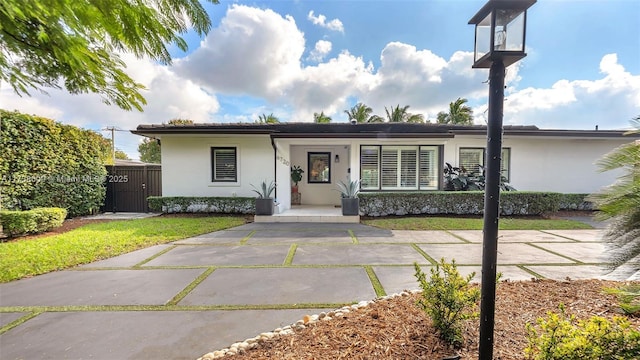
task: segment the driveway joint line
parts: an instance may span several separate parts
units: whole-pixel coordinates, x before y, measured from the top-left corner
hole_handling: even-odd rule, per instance
[[[151,261],[168,252],[179,246],[177,245],[173,245],[167,248],[140,262],[134,265],[133,264],[133,268],[141,267],[143,265]]]
[[[411,243],[411,247],[421,255],[427,260],[428,260],[431,265],[437,265],[437,261],[436,261],[422,249],[415,243]]]
[[[240,245],[246,245],[246,244],[251,237],[256,233],[256,230],[252,230],[250,233],[240,240]]]
[[[169,301],[165,305],[176,305],[183,299],[210,275],[217,269],[214,267],[210,267],[202,273],[181,291]]]
[[[297,249],[298,245],[294,243],[295,244],[291,244],[291,245],[284,261],[282,266],[287,267],[291,266]]]
[[[547,252],[553,254],[567,259],[575,262],[581,265],[584,265],[585,263],[581,261],[562,254],[549,250],[530,242],[526,242],[525,244]]]
[[[539,279],[545,279],[546,277],[530,269],[523,265],[517,265],[517,267],[526,272],[534,276]]]
[[[583,242],[569,237],[568,236],[560,235],[548,232],[548,230],[540,230],[540,232],[550,235],[556,236],[559,237],[570,240],[575,243],[580,243]]]
[[[0,335],[1,335],[20,325],[37,316],[44,312],[42,311],[34,311],[29,314],[27,314],[11,322],[0,328]]]
[[[383,297],[387,295],[387,294],[383,286],[372,267],[373,266],[367,265],[364,268],[368,276],[377,297]]]
[[[448,230],[445,230],[444,232],[458,239],[459,239],[465,243],[471,244],[472,242],[456,234],[455,234]]]
[[[354,230],[349,229],[348,232],[352,240],[352,243],[357,245],[358,243],[359,245],[359,239],[358,241],[357,237],[353,231]]]

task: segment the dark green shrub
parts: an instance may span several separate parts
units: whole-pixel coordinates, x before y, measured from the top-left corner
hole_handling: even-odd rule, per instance
[[[67,210],[60,208],[36,208],[36,209],[24,211],[0,211],[0,224],[2,224],[3,232],[10,237],[28,234],[35,234],[47,231],[62,225],[67,214]]]
[[[591,194],[575,193],[568,193],[561,196],[558,207],[559,210],[570,210],[589,211],[594,210],[594,204],[586,199]]]
[[[451,191],[435,191],[431,192],[360,192],[360,212],[366,216],[373,216],[435,214],[473,215],[482,215],[484,210],[484,193],[480,191],[463,191],[459,192]],[[557,210],[561,193],[538,192],[510,191],[502,192],[500,196],[501,215],[540,215],[546,212],[552,212]]]
[[[460,275],[454,260],[449,265],[443,258],[440,263],[430,269],[431,276],[428,282],[418,263],[414,264],[416,277],[422,290],[422,297],[417,303],[428,314],[442,339],[457,347],[463,344],[463,321],[477,316],[477,303],[480,298],[480,288],[469,286],[475,272],[464,278]]]
[[[560,313],[548,312],[546,318],[538,318],[536,327],[527,323],[527,336],[528,344],[524,351],[526,358],[532,360],[609,360],[640,359],[640,331],[632,328],[626,317],[616,316],[611,320],[598,316],[594,316],[586,320],[576,321],[575,316],[565,314],[564,306],[560,305]]]
[[[0,158],[0,208],[12,210],[26,210],[41,207],[58,207],[66,209],[71,217],[91,213],[99,209],[103,202],[106,191],[104,184],[106,173],[105,160],[109,153],[109,142],[97,133],[72,126],[61,124],[49,119],[19,113],[0,110],[0,149],[3,149]]]
[[[198,212],[209,213],[217,213],[246,214],[255,213],[255,198],[251,197],[149,197],[148,200],[149,207],[152,211],[168,213],[194,213]]]

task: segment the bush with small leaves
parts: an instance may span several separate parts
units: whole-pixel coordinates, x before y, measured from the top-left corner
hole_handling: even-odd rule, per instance
[[[538,318],[537,327],[527,323],[527,334],[528,344],[524,351],[527,360],[609,360],[640,359],[640,331],[632,328],[627,318],[620,316],[614,316],[612,320],[598,316],[594,316],[586,320],[577,321],[574,315],[566,315],[564,306],[560,305],[560,313],[548,312],[546,318]]]
[[[474,277],[475,273],[463,278],[458,271],[454,260],[449,264],[442,258],[439,264],[430,269],[431,277],[427,281],[426,276],[417,263],[414,264],[416,277],[422,290],[422,297],[417,304],[427,313],[432,320],[434,326],[438,331],[441,338],[450,344],[457,347],[461,346],[464,341],[462,330],[464,320],[477,317],[477,303],[480,298],[480,290],[470,285],[470,281]]]

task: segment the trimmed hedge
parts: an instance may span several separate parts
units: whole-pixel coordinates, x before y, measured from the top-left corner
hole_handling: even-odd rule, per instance
[[[255,197],[148,197],[149,208],[153,211],[167,213],[219,213],[242,214],[251,214],[255,213]]]
[[[590,194],[578,193],[571,193],[569,194],[562,194],[558,207],[559,210],[579,210],[590,211],[595,210],[594,204],[586,199]]]
[[[360,215],[375,217],[393,215],[445,214],[466,215],[482,215],[484,211],[484,192],[478,191],[453,192],[448,191],[437,191],[433,192],[410,192],[360,193]],[[501,215],[540,215],[546,212],[557,211],[563,194],[547,192],[533,192],[518,191],[514,192],[501,192],[500,199]]]
[[[22,211],[0,211],[0,223],[5,234],[10,237],[28,234],[35,234],[45,232],[54,228],[60,227],[63,223],[67,215],[66,209],[60,208],[37,208],[32,210]]]

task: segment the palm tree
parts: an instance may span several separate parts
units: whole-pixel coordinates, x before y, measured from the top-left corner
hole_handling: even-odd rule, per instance
[[[605,239],[616,247],[612,250],[614,261],[618,265],[640,256],[640,140],[636,140],[620,146],[604,156],[597,163],[602,172],[617,169],[622,169],[623,173],[616,182],[599,193],[590,195],[589,200],[594,202],[598,210],[596,218],[603,220],[610,219],[605,235]],[[631,121],[635,129],[625,134],[640,133],[640,115]]]
[[[329,123],[332,121],[331,117],[328,116],[324,114],[323,110],[321,113],[314,113],[314,122],[317,123]]]
[[[473,111],[469,106],[465,105],[468,100],[464,98],[458,98],[457,100],[449,104],[449,112],[439,112],[437,115],[437,122],[443,124],[452,124],[469,125],[473,125]]]
[[[259,115],[258,120],[255,121],[255,123],[262,124],[271,124],[280,123],[279,119],[271,113],[272,114],[267,115],[263,113],[262,115]]]
[[[420,123],[424,123],[424,116],[421,114],[412,114],[408,112],[409,104],[400,109],[399,104],[394,108],[392,106],[390,111],[385,107],[386,116],[389,122],[405,122]]]
[[[373,111],[372,108],[362,103],[358,103],[349,110],[343,110],[348,115],[349,121],[354,121],[354,120],[358,123],[382,122],[384,120],[382,118],[376,115],[370,115]]]

